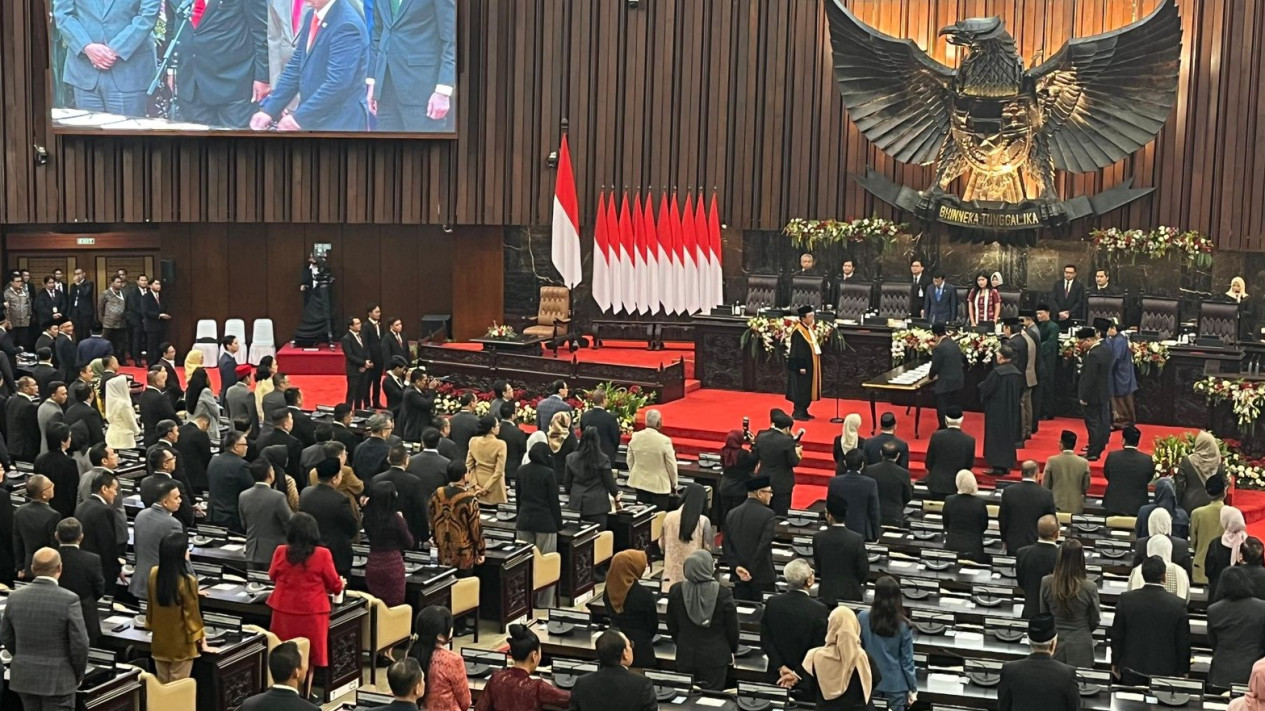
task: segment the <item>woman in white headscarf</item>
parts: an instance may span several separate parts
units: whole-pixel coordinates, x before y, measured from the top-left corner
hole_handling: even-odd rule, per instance
[[[862,416],[856,413],[850,413],[845,416],[840,435],[836,436],[834,440],[833,455],[836,466],[841,465],[847,452],[857,449],[864,449],[865,439],[858,434],[862,423]]]
[[[142,432],[133,406],[130,391],[130,380],[117,374],[106,383],[106,418],[108,423],[105,434],[106,444],[115,450],[138,449],[137,438]]]
[[[1173,543],[1165,536],[1156,535],[1149,538],[1147,544],[1147,557],[1158,556],[1166,563],[1164,586],[1167,591],[1188,602],[1190,594],[1189,587],[1189,578],[1185,570],[1172,562]],[[1142,565],[1134,566],[1128,582],[1128,590],[1140,589],[1145,583],[1141,572]]]
[[[1236,276],[1231,279],[1230,286],[1225,295],[1234,302],[1240,302],[1248,298],[1245,281],[1242,277]]]
[[[527,465],[530,461],[530,451],[536,443],[548,443],[548,436],[544,431],[536,430],[527,438],[525,446],[525,452],[519,465]]]
[[[816,680],[818,692],[816,707],[819,711],[863,711],[868,708],[873,690],[881,680],[881,673],[861,644],[859,622],[854,612],[846,606],[838,606],[830,613],[824,646],[810,649],[803,661],[803,669]],[[789,688],[800,680],[793,672],[779,679],[779,685]]]
[[[738,646],[739,636],[739,624],[736,606],[730,588],[719,584],[715,577],[713,556],[707,550],[697,550],[686,558],[683,565],[684,580],[675,584],[669,592],[667,611],[668,632],[676,644],[676,663],[678,671],[693,674],[696,683],[708,690],[719,691],[726,687],[727,672]]]
[[[984,548],[983,536],[989,524],[989,516],[986,502],[978,495],[978,483],[973,473],[969,470],[964,469],[957,472],[956,481],[957,494],[946,498],[942,514],[944,530],[946,534],[945,549],[957,552],[960,558],[965,558],[981,563],[988,563],[990,559]]]

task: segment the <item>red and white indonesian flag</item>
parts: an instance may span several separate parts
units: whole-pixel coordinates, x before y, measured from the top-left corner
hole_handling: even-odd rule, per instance
[[[676,269],[675,264],[675,256],[672,244],[672,229],[671,210],[668,203],[668,198],[666,192],[661,195],[657,227],[657,243],[656,247],[657,273],[656,291],[658,295],[658,301],[662,304],[665,314],[670,314],[676,311],[676,302],[672,285]]]
[[[561,275],[564,283],[569,288],[573,288],[582,281],[581,253],[579,235],[580,230],[577,195],[567,140],[565,134],[562,138],[558,170],[556,180],[552,220],[552,243],[551,254],[553,263]]]
[[[724,283],[722,257],[722,246],[720,222],[717,205],[717,197],[713,194],[710,207],[710,214],[708,222],[708,234],[710,250],[710,264],[711,276],[709,284],[711,290],[708,301],[709,306],[720,306],[724,301]]]
[[[603,192],[599,197],[594,234],[592,289],[593,297],[602,312],[609,310],[611,303],[610,229],[607,221],[606,202],[606,196]]]
[[[659,247],[659,239],[653,211],[653,199],[648,193],[644,205],[643,226],[645,238],[643,261],[645,269],[645,274],[642,279],[646,286],[647,299],[643,302],[643,313],[656,313],[661,302],[661,295],[659,283],[658,251]]]

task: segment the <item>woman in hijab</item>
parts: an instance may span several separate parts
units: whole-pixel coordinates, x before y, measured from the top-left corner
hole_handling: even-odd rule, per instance
[[[97,358],[92,360],[89,365],[92,373],[92,386],[93,390],[92,403],[95,408],[105,417],[103,394],[101,388],[101,384],[105,376],[105,359],[101,358]]]
[[[1186,539],[1189,533],[1189,513],[1177,505],[1178,497],[1172,478],[1163,477],[1155,481],[1153,503],[1144,506],[1139,510],[1135,530],[1135,538],[1140,539],[1152,534],[1149,531],[1151,513],[1157,509],[1163,509],[1170,515],[1171,530],[1166,533],[1179,538]]]
[[[946,533],[945,549],[957,552],[961,557],[980,563],[988,563],[990,559],[984,549],[983,536],[988,527],[989,517],[986,502],[977,495],[978,487],[974,474],[970,471],[963,469],[957,475],[956,480],[957,494],[946,499],[943,510],[943,526]]]
[[[1244,516],[1240,509],[1230,506],[1224,506],[1220,512],[1220,521],[1223,531],[1221,537],[1210,542],[1204,561],[1205,573],[1208,579],[1208,600],[1216,600],[1219,586],[1218,578],[1229,567],[1238,565],[1242,562],[1241,547],[1248,536]]]
[[[553,455],[553,465],[556,473],[561,477],[565,474],[567,456],[576,450],[578,442],[571,426],[571,414],[567,412],[557,412],[551,420],[547,434],[547,441]]]
[[[838,606],[830,614],[823,646],[810,649],[803,661],[803,668],[817,681],[818,697],[816,701],[816,711],[863,711],[869,707],[873,690],[883,679],[878,667],[861,645],[859,622],[854,612],[846,606]],[[788,688],[799,680],[793,673],[779,680],[779,684]]]
[[[697,550],[686,558],[683,566],[684,580],[673,585],[669,592],[667,612],[667,628],[677,647],[676,658],[678,670],[685,673],[692,673],[699,686],[712,691],[719,691],[726,688],[726,676],[739,642],[739,624],[737,610],[732,593],[727,586],[721,586],[715,578],[714,559],[707,550]]]
[[[288,461],[288,448],[283,443],[264,447],[259,454],[272,466],[274,477],[274,488],[285,493],[289,507],[296,513],[299,509],[299,500],[296,482],[285,472]]]
[[[1265,711],[1265,658],[1255,662],[1251,669],[1247,692],[1244,696],[1231,700],[1226,711]]]
[[[517,508],[516,531],[518,540],[532,543],[543,553],[557,552],[557,535],[563,524],[560,505],[558,477],[552,467],[551,452],[543,437],[530,446],[526,455],[530,461],[518,468],[515,479]],[[555,594],[554,586],[536,594],[536,607],[546,609],[554,606]]]
[[[721,451],[722,477],[719,488],[720,504],[720,520],[713,523],[718,526],[723,526],[724,519],[730,511],[743,503],[747,496],[745,485],[754,473],[759,458],[746,446],[751,438],[748,431],[733,429],[727,435],[725,444]]]
[[[1172,535],[1173,519],[1165,508],[1154,508],[1148,516],[1146,524],[1148,535],[1135,539],[1133,555],[1130,567],[1138,567],[1148,555],[1146,551],[1150,538],[1158,536],[1167,538],[1172,545],[1172,558],[1173,562],[1184,569],[1190,576],[1193,570],[1193,563],[1188,540]],[[1184,511],[1178,510],[1184,516]]]
[[[653,639],[658,629],[658,617],[656,596],[650,589],[638,583],[649,567],[647,554],[643,550],[628,549],[615,554],[610,563],[603,598],[610,615],[612,627],[623,633],[633,646],[633,666],[637,668],[655,668],[657,664],[653,647]]]
[[[856,413],[850,413],[844,417],[841,434],[835,437],[833,447],[833,456],[837,468],[842,466],[846,453],[855,449],[863,449],[865,445],[865,439],[858,434],[862,423],[862,417]]]
[[[1240,303],[1248,298],[1245,281],[1242,277],[1236,276],[1231,279],[1230,286],[1228,290],[1225,294],[1229,299],[1237,303]]]
[[[115,450],[134,449],[138,448],[137,438],[141,432],[130,394],[130,382],[126,377],[117,376],[107,381],[106,392],[106,418],[108,422],[105,435],[106,443]]]
[[[530,460],[530,452],[534,445],[538,443],[547,444],[548,440],[547,434],[543,431],[538,430],[531,433],[526,441],[524,454],[519,463],[520,466],[528,464]],[[552,467],[552,455],[549,462]]]
[[[709,543],[714,540],[712,525],[708,517],[704,514],[707,498],[706,491],[700,484],[685,484],[679,508],[666,514],[663,525],[662,538],[664,550],[663,589],[668,590],[676,583],[684,580],[683,566],[686,559],[696,551],[710,549]]]
[[[1173,547],[1171,541],[1165,536],[1156,536],[1148,538],[1146,553],[1148,557],[1158,556],[1166,563],[1166,571],[1164,585],[1166,590],[1180,598],[1185,602],[1189,602],[1189,578],[1185,570],[1173,563],[1172,558]],[[1134,567],[1129,579],[1127,590],[1139,589],[1145,585],[1140,565]]]
[[[1218,441],[1212,434],[1206,431],[1200,431],[1196,437],[1192,450],[1182,459],[1175,477],[1176,497],[1187,514],[1211,502],[1211,497],[1206,490],[1206,482],[1213,476],[1218,474],[1226,476]]]

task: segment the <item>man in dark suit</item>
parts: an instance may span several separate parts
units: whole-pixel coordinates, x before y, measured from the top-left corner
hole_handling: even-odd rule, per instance
[[[158,423],[164,420],[178,421],[178,416],[170,400],[164,393],[167,375],[165,371],[160,368],[153,368],[147,374],[147,386],[139,397],[139,406],[141,422],[144,434],[143,438],[144,446],[148,448],[157,442],[158,436],[156,428]]]
[[[517,406],[512,402],[502,402],[498,416],[500,421],[496,437],[506,443],[506,474],[512,478],[514,473],[522,463],[526,452],[526,443],[528,435],[514,422],[514,416]]]
[[[100,411],[90,403],[93,393],[91,385],[78,380],[70,388],[70,405],[64,414],[63,421],[70,429],[75,439],[74,450],[80,450],[104,442],[104,422]]]
[[[211,459],[206,471],[209,489],[208,498],[208,523],[238,532],[244,532],[238,509],[240,494],[250,488],[255,482],[251,475],[250,465],[244,458],[248,443],[243,432],[232,431],[225,437],[223,450]]]
[[[304,699],[300,691],[306,679],[306,673],[301,652],[295,642],[289,641],[280,644],[268,652],[267,659],[268,669],[273,681],[273,686],[269,689],[246,699],[240,707],[240,711],[319,711],[319,707]]]
[[[766,602],[760,624],[762,648],[766,656],[770,682],[774,683],[789,672],[804,680],[795,688],[798,694],[809,696],[815,693],[814,678],[803,669],[802,662],[809,649],[822,646],[828,624],[829,608],[820,601],[810,596],[809,592],[814,582],[813,570],[805,560],[795,558],[785,566],[784,575],[787,582],[787,592],[772,595]]]
[[[266,570],[269,566],[273,551],[285,542],[285,528],[292,515],[284,493],[274,488],[274,468],[261,456],[249,464],[249,471],[253,482],[252,486],[239,494],[237,503],[239,519],[246,536],[245,554],[248,564],[254,569]]]
[[[1019,588],[1024,592],[1025,602],[1022,617],[1029,620],[1040,611],[1040,587],[1043,577],[1052,573],[1058,556],[1059,525],[1055,514],[1049,514],[1041,517],[1037,522],[1037,534],[1039,538],[1037,542],[1018,550],[1016,557],[1016,577]]]
[[[826,502],[836,500],[842,503],[842,511],[847,511],[847,518],[838,522],[847,524],[848,528],[862,536],[864,540],[875,541],[880,536],[881,516],[877,484],[875,480],[862,474],[865,465],[861,451],[854,449],[846,453],[841,467],[844,471],[833,478],[829,483]]]
[[[171,514],[186,530],[193,526],[195,518],[193,507],[193,496],[186,483],[175,476],[178,455],[176,450],[164,440],[148,450],[146,460],[152,473],[141,482],[139,492],[143,506],[149,508],[159,501],[166,482],[172,482],[180,492],[178,507]]]
[[[1148,486],[1155,473],[1153,458],[1137,449],[1142,434],[1136,426],[1128,426],[1122,431],[1123,449],[1108,454],[1104,463],[1103,473],[1108,482],[1103,500],[1103,507],[1108,515],[1137,516],[1140,508],[1148,502]]]
[[[381,308],[376,304],[370,304],[367,310],[367,318],[363,323],[361,333],[368,357],[372,358],[373,364],[366,371],[367,384],[369,391],[368,399],[374,409],[382,409],[381,400],[381,384],[384,362],[381,358],[384,329],[381,319]],[[357,86],[357,91],[363,91],[363,87]],[[364,120],[367,127],[367,116]]]
[[[76,379],[79,370],[74,325],[68,318],[63,317],[62,321],[58,324],[59,328],[58,334],[53,343],[54,357],[54,362],[59,371],[59,376],[63,381],[68,383]]]
[[[158,365],[163,353],[161,345],[165,340],[167,324],[171,317],[166,304],[161,294],[163,285],[160,279],[155,278],[151,282],[149,292],[141,298],[141,309],[143,328],[145,334],[149,368]]]
[[[1101,342],[1100,334],[1093,326],[1079,329],[1076,335],[1084,352],[1078,384],[1078,398],[1082,407],[1089,441],[1086,456],[1089,461],[1097,461],[1108,443],[1111,424],[1109,382],[1114,357],[1111,350]]]
[[[1066,264],[1063,270],[1063,279],[1058,281],[1052,286],[1049,301],[1052,308],[1051,316],[1065,327],[1070,320],[1083,321],[1085,317],[1085,309],[1086,303],[1084,285],[1076,280],[1077,268],[1075,264]]]
[[[184,395],[184,390],[180,384],[179,377],[175,362],[176,351],[173,345],[165,341],[158,344],[155,350],[158,355],[154,366],[162,369],[167,375],[163,391],[175,408],[179,409],[181,401]],[[192,412],[195,404],[188,404],[188,411]]]
[[[881,517],[881,524],[885,526],[905,527],[905,506],[914,498],[910,472],[898,464],[899,449],[893,441],[884,444],[882,454],[884,459],[877,464],[864,468],[864,474],[875,481],[877,486]]]
[[[81,546],[84,550],[98,556],[102,576],[110,591],[119,580],[121,572],[118,518],[113,507],[119,492],[117,478],[110,472],[103,470],[92,470],[84,477],[91,476],[93,493],[75,508],[75,517],[81,524],[84,534]],[[123,534],[125,548],[127,533],[126,529]]]
[[[303,446],[299,440],[291,434],[293,426],[293,417],[288,409],[283,409],[272,414],[271,426],[255,440],[255,445],[259,452],[272,445],[282,445],[286,448],[287,458],[285,470],[288,475],[295,480],[296,485],[301,489],[307,481],[307,473],[301,470],[301,462]]]
[[[433,494],[434,488],[425,493],[421,480],[404,469],[409,463],[409,458],[406,448],[401,444],[391,448],[388,459],[389,469],[375,476],[374,481],[390,481],[395,487],[398,495],[397,505],[414,539],[415,545],[420,546],[430,538],[430,531],[427,506],[429,499],[429,494]]]
[[[61,558],[56,550],[45,546],[35,553],[31,566],[34,577],[32,584],[9,593],[5,613],[0,619],[0,642],[13,657],[9,671],[8,691],[16,692],[26,710],[55,709],[69,711],[75,708],[75,695],[87,668],[89,640],[78,595],[61,587],[58,582],[62,572]]]
[[[930,274],[925,271],[924,264],[921,258],[916,257],[910,260],[911,285],[910,290],[909,315],[913,318],[921,318],[925,302],[927,290],[931,283]]]
[[[559,412],[572,413],[574,408],[565,401],[569,393],[569,387],[565,381],[556,380],[549,387],[550,395],[537,403],[537,430],[547,431],[554,416]],[[574,424],[574,416],[571,420]]]
[[[598,388],[590,395],[593,406],[582,414],[580,420],[580,428],[581,432],[591,426],[597,429],[602,449],[611,462],[615,462],[618,448],[621,438],[621,431],[617,418],[605,409],[607,394],[604,388]]]
[[[934,381],[933,391],[935,395],[937,415],[940,429],[944,429],[946,413],[950,407],[958,403],[961,392],[965,385],[964,360],[959,344],[947,335],[947,328],[942,322],[932,325],[932,331],[938,340],[932,352],[931,368],[928,374]]]
[[[348,330],[341,340],[341,345],[345,360],[345,373],[347,381],[346,401],[354,409],[361,409],[368,406],[367,371],[374,365],[361,335],[362,323],[359,318],[352,316],[348,321]]]
[[[818,596],[829,607],[833,607],[839,601],[863,601],[865,584],[869,573],[869,563],[865,548],[865,539],[861,534],[848,528],[845,523],[848,513],[848,505],[840,498],[827,498],[827,516],[828,528],[815,534],[813,540],[814,565],[820,576]]]
[[[102,572],[102,561],[96,554],[80,549],[84,534],[81,522],[70,516],[57,524],[56,537],[63,566],[59,584],[79,597],[83,617],[90,643],[94,643],[100,638],[101,628],[96,602],[108,592]]]
[[[37,416],[38,406],[38,386],[34,378],[24,375],[16,381],[18,392],[5,401],[5,418],[7,443],[10,456],[15,460],[32,463],[41,450],[41,439]]]
[[[349,428],[352,421],[352,408],[346,403],[338,403],[334,408],[331,423],[332,440],[343,444],[349,458],[353,456],[355,450],[363,439]]]
[[[66,315],[66,304],[64,291],[56,289],[54,279],[51,275],[45,277],[43,283],[45,287],[34,294],[32,310],[32,323],[38,323],[42,327],[48,323],[58,322]]]
[[[31,376],[38,386],[37,393],[41,398],[47,398],[49,394],[49,386],[52,382],[61,380],[60,371],[53,363],[53,353],[52,346],[50,345],[36,350],[37,363],[31,370]]]
[[[866,465],[878,464],[882,458],[882,453],[884,446],[887,442],[893,442],[898,448],[900,453],[897,462],[901,467],[908,469],[909,465],[909,448],[907,442],[896,436],[897,422],[896,416],[890,412],[886,412],[880,418],[881,434],[868,438],[865,442],[863,449]]]
[[[218,362],[218,367],[221,385],[220,398],[221,402],[225,402],[227,389],[238,381],[236,370],[238,364],[235,357],[240,347],[237,337],[232,335],[227,335],[221,338],[221,351]]]
[[[409,386],[406,375],[408,362],[402,357],[394,356],[386,362],[388,369],[382,380],[382,393],[386,400],[386,408],[390,411],[397,421],[400,419],[400,411],[405,391]]]
[[[401,406],[397,420],[401,436],[405,441],[419,442],[424,430],[435,425],[434,406],[435,392],[433,387],[439,383],[427,377],[426,369],[418,367],[409,372],[409,386],[403,390]]]
[[[48,504],[55,492],[55,486],[49,478],[41,474],[35,474],[27,478],[25,485],[27,501],[14,511],[13,522],[13,551],[19,579],[29,581],[33,579],[31,568],[32,557],[37,550],[55,545],[55,529],[62,516]]]
[[[298,387],[290,387],[285,394],[286,409],[290,412],[292,421],[291,435],[297,439],[304,448],[316,443],[315,432],[315,425],[309,414],[303,410],[304,399],[303,392]]]
[[[450,114],[450,100],[456,81],[456,0],[410,0],[398,4],[391,2],[374,3],[374,18],[370,43],[368,74],[370,111],[377,115],[376,130],[387,132],[439,132],[451,130],[455,119]]]
[[[74,324],[75,331],[81,339],[86,339],[90,334],[96,322],[94,285],[91,281],[87,280],[85,271],[77,267],[74,271],[74,281],[67,287],[68,315]]]
[[[253,104],[262,101],[270,92],[267,39],[266,2],[195,2],[191,26],[181,35],[179,49],[182,60],[177,75],[177,91],[181,99],[181,115],[184,120],[213,127],[247,128]],[[204,10],[198,14],[199,3]]]
[[[291,387],[288,375],[282,372],[275,372],[271,378],[273,390],[264,395],[260,404],[264,422],[270,422],[273,414],[277,411],[286,408],[285,392]]]
[[[1121,683],[1131,685],[1146,684],[1150,676],[1185,676],[1189,674],[1191,658],[1190,637],[1190,623],[1185,601],[1165,590],[1166,563],[1157,555],[1143,561],[1141,568],[1144,585],[1140,588],[1123,593],[1118,601],[1110,633],[1112,670]]]
[[[382,345],[381,362],[389,365],[397,358],[403,361],[406,369],[413,360],[408,339],[403,334],[403,321],[399,318],[389,318],[384,321],[387,325],[387,331],[382,338]]]
[[[352,460],[352,468],[357,477],[362,480],[367,488],[375,475],[385,470],[388,466],[387,461],[391,445],[387,440],[393,432],[393,422],[388,415],[379,413],[369,418],[365,427],[369,435],[357,448]]]
[[[99,324],[81,329],[75,325],[75,333],[80,334],[81,338],[77,345],[77,362],[81,364],[88,364],[97,359],[102,359],[114,354],[114,346],[103,334],[103,329]]]
[[[571,693],[569,711],[657,711],[658,705],[653,682],[645,676],[631,672],[628,668],[633,662],[633,647],[623,633],[614,629],[609,629],[598,637],[595,643],[596,653],[600,667],[598,671],[585,674],[577,679]]]
[[[973,469],[975,462],[975,438],[961,430],[963,415],[961,408],[955,405],[950,407],[946,414],[946,429],[936,431],[932,434],[924,460],[927,472],[926,481],[931,498],[941,499],[956,493],[955,477],[961,469]]]
[[[336,488],[341,479],[341,465],[337,459],[326,459],[317,465],[318,485],[306,487],[300,497],[300,511],[310,514],[318,521],[322,545],[330,549],[336,570],[345,578],[350,576],[352,557],[351,541],[359,532],[359,527],[346,496]]]
[[[338,131],[359,132],[368,130],[368,117],[362,81],[367,63],[367,33],[362,15],[350,3],[331,0],[305,0],[314,11],[306,13],[296,37],[296,49],[278,78],[272,91],[249,121],[252,130],[264,131],[275,126],[278,131]],[[291,109],[291,104],[297,96],[300,102]]]
[[[1038,464],[1029,459],[1021,464],[1021,481],[1005,488],[1002,492],[998,515],[999,531],[1008,553],[1014,555],[1022,548],[1034,544],[1038,538],[1038,520],[1044,516],[1057,514],[1052,491],[1037,483]]]
[[[422,492],[425,501],[429,501],[431,495],[437,489],[447,483],[447,470],[450,460],[439,453],[437,448],[441,439],[439,431],[432,427],[425,430],[422,435],[422,450],[410,458],[406,471],[416,476],[422,485]]]
[[[478,429],[479,418],[474,411],[477,396],[472,392],[463,392],[458,398],[458,403],[461,409],[449,418],[450,426],[450,433],[449,437],[457,446],[463,460],[468,451],[469,443]]]
[[[208,487],[208,465],[212,461],[211,442],[208,431],[210,423],[203,414],[181,426],[175,446],[178,451],[184,475],[194,491],[205,491]]]
[[[760,601],[763,592],[773,589],[777,577],[773,566],[771,546],[776,526],[776,516],[768,507],[773,495],[768,475],[760,475],[747,480],[745,484],[749,496],[745,502],[728,512],[725,520],[726,544],[724,548],[725,560],[735,578],[734,597],[741,600]]]
[[[791,417],[779,409],[773,409],[770,414],[770,428],[759,432],[756,436],[753,449],[759,460],[758,473],[767,478],[771,483],[772,496],[769,506],[775,514],[785,516],[789,511],[795,483],[794,467],[801,463],[802,451],[798,440],[790,435],[790,431],[794,423]]]
[[[149,286],[148,277],[144,274],[139,274],[135,284],[127,287],[124,292],[125,306],[125,318],[129,331],[131,357],[136,366],[144,367],[145,337],[142,309],[142,298],[148,294]],[[122,358],[120,362],[125,363],[126,359]]]
[[[1051,656],[1057,645],[1057,633],[1054,617],[1049,614],[1040,614],[1029,620],[1028,638],[1032,654],[1024,659],[1005,663],[1002,668],[998,688],[998,711],[1079,711],[1081,704],[1075,668],[1054,660]]]
[[[923,311],[923,318],[934,325],[938,323],[945,324],[958,320],[958,313],[957,292],[955,287],[947,281],[943,272],[937,272],[934,277],[932,285],[927,289]]]
[[[62,519],[71,516],[75,508],[79,478],[78,464],[67,452],[71,442],[70,430],[62,421],[49,424],[46,435],[48,450],[37,457],[34,463],[35,470],[44,474],[54,483],[55,494],[49,503]]]

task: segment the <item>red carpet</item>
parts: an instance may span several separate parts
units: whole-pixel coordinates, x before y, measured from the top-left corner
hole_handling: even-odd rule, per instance
[[[673,364],[684,358],[687,383],[694,378],[694,352],[693,345],[688,343],[667,343],[664,351],[648,351],[644,342],[633,341],[605,340],[602,348],[583,348],[573,353],[563,350],[559,352],[557,358],[569,358],[573,356],[580,362],[587,362],[657,368]],[[447,343],[444,347],[468,350],[481,350],[482,344],[465,342],[467,343]],[[552,357],[552,353],[546,350],[545,357]]]

